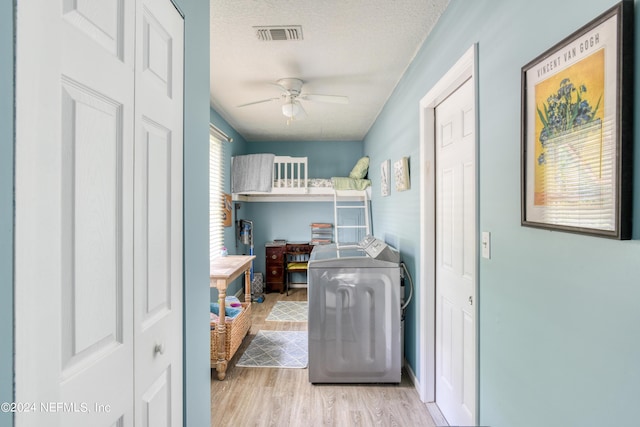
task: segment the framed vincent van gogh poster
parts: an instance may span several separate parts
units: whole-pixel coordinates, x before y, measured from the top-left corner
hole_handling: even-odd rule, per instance
[[[522,165],[522,225],[526,226],[628,240],[631,236],[632,137],[633,69],[633,1],[624,0],[530,62],[522,68],[522,133],[521,137]]]

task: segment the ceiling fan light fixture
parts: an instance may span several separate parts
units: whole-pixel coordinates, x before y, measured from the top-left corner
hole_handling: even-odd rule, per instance
[[[290,119],[296,117],[300,114],[302,110],[299,104],[295,102],[290,102],[292,103],[286,103],[282,105],[282,111],[283,115]]]

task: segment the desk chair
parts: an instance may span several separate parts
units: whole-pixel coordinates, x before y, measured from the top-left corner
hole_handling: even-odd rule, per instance
[[[312,248],[313,247],[307,244],[287,244],[285,255],[285,271],[286,293],[288,297],[289,287],[290,284],[308,284],[308,264]],[[305,273],[305,282],[292,282],[292,273]]]

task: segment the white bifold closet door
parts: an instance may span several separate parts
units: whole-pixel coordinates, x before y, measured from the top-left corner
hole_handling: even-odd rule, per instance
[[[16,426],[85,426],[182,425],[182,120],[183,20],[169,0],[109,1],[67,0],[58,1],[40,0],[17,2],[15,303],[16,307],[16,401],[33,405],[27,410],[15,414]]]

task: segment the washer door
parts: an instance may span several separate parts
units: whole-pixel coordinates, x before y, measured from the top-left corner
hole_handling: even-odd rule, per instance
[[[400,323],[399,272],[397,268],[330,268],[323,270],[312,270],[309,287],[309,374],[311,382],[400,382]]]

